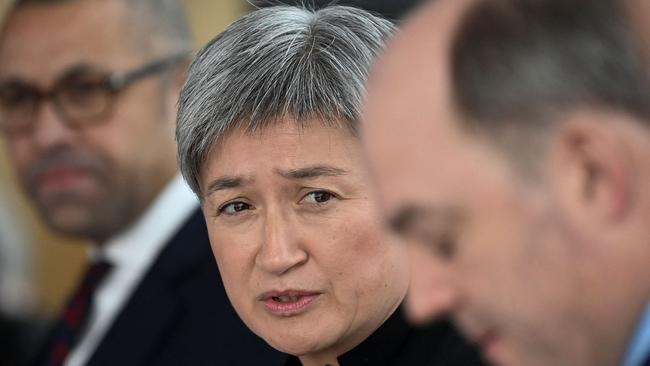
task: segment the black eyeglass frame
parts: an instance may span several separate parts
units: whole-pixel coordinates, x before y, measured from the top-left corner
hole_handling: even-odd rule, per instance
[[[118,93],[137,81],[149,76],[162,72],[175,65],[188,60],[188,52],[184,52],[161,59],[149,63],[135,70],[123,72],[124,71],[117,71],[110,74],[107,80],[108,85],[113,93]]]
[[[125,90],[135,83],[147,77],[152,76],[167,70],[176,65],[190,60],[190,52],[181,52],[167,57],[155,60],[133,70],[127,71],[114,71],[105,76],[104,80],[100,80],[99,83],[103,83],[106,90],[113,98],[107,102],[102,111],[93,116],[86,116],[83,121],[72,118],[57,96],[58,88],[55,87],[49,90],[41,90],[34,88],[33,91],[36,96],[35,110],[46,100],[51,100],[56,111],[61,119],[68,127],[75,128],[79,128],[90,125],[95,124],[108,118],[108,114],[112,111],[116,95]],[[0,120],[0,129],[9,132],[19,132],[32,129],[35,120],[28,123],[13,125]]]

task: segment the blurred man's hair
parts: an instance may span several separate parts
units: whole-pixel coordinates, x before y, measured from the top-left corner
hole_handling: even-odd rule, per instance
[[[452,45],[451,68],[455,102],[469,129],[490,138],[528,169],[534,169],[534,158],[544,147],[544,139],[556,126],[562,114],[584,108],[625,113],[646,123],[650,122],[650,97],[648,80],[638,45],[621,0],[490,0],[477,2],[461,21]]]
[[[145,54],[159,55],[191,50],[193,41],[189,25],[185,14],[183,5],[177,0],[101,0],[105,1],[121,1],[125,4],[124,29],[124,37],[132,42],[135,49]],[[15,8],[32,5],[53,5],[70,2],[88,1],[86,0],[15,0]]]
[[[214,39],[200,52],[190,68],[188,79],[181,93],[177,125],[178,154],[182,173],[192,189],[200,198],[199,172],[213,145],[232,129],[240,128],[250,132],[262,129],[286,117],[295,119],[297,123],[302,125],[314,120],[333,125],[341,125],[355,133],[370,65],[394,30],[390,22],[363,10],[344,6],[334,6],[318,10],[287,6],[278,6],[257,10],[239,19]]]

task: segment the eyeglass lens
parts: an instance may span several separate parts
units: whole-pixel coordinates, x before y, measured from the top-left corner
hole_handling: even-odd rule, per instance
[[[6,130],[19,130],[29,127],[35,120],[43,102],[48,98],[52,101],[57,111],[66,122],[75,126],[79,124],[87,123],[102,117],[107,111],[113,100],[114,94],[107,81],[108,77],[105,73],[81,69],[77,69],[65,74],[56,82],[50,91],[44,91],[32,85],[18,81],[11,81],[0,85],[0,123]]]

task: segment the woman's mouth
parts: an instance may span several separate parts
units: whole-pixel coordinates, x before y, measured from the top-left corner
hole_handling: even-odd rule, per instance
[[[316,292],[298,291],[290,291],[281,291],[266,293],[260,297],[266,309],[274,315],[286,317],[298,315],[306,312],[321,294]]]

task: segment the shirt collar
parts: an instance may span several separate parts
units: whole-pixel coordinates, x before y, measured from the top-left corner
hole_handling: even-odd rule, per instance
[[[91,258],[103,257],[114,265],[124,267],[139,267],[157,254],[173,234],[178,230],[185,220],[198,206],[198,199],[185,183],[180,175],[177,175],[164,189],[142,216],[125,231],[108,240],[102,247],[92,246],[90,253]]]
[[[627,352],[624,364],[624,366],[641,366],[643,362],[650,357],[650,300],[649,300],[639,322]]]

